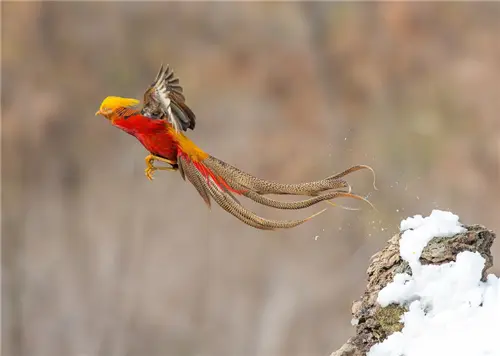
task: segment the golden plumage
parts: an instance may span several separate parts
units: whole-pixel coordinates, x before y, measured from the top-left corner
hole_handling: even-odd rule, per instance
[[[116,110],[117,108],[124,107],[132,107],[136,106],[140,103],[139,100],[131,98],[126,98],[115,96],[107,96],[102,102],[100,106],[98,111],[96,112],[96,116],[105,112],[112,111]]]

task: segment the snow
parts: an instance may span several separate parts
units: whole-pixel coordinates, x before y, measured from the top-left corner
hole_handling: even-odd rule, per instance
[[[433,237],[450,237],[465,230],[459,221],[459,217],[449,212],[434,210],[428,218],[417,215],[402,221],[400,228],[403,232],[400,242],[400,253],[402,258],[409,263],[413,275],[399,274],[394,277],[394,281],[379,292],[378,301],[383,307],[392,303],[407,306],[410,310],[403,315],[401,320],[404,324],[402,331],[394,333],[381,343],[374,345],[367,356],[440,356],[444,355],[457,356],[500,356],[500,279],[490,273],[485,283],[480,280],[485,261],[480,254],[467,251],[458,254],[455,262],[439,265],[420,265],[419,259],[423,249]]]
[[[412,270],[419,265],[418,261],[424,248],[431,239],[435,237],[450,237],[456,234],[464,232],[465,228],[459,223],[459,217],[453,213],[437,210],[433,210],[430,216],[423,218],[420,214],[402,221],[399,229],[404,232],[400,241],[400,251],[401,257],[409,263]]]

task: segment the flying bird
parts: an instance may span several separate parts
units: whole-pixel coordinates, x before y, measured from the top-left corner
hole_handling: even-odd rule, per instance
[[[375,173],[371,167],[364,165],[355,165],[340,173],[316,181],[292,184],[287,184],[264,180],[247,173],[205,152],[186,136],[185,131],[195,128],[195,116],[186,104],[179,81],[170,69],[162,66],[155,80],[146,91],[142,109],[138,108],[139,101],[135,99],[112,96],[104,98],[96,114],[105,117],[114,126],[135,137],[150,153],[145,159],[146,164],[145,175],[151,181],[156,170],[178,171],[183,179],[189,181],[196,189],[209,208],[212,199],[222,208],[246,224],[258,229],[271,230],[282,228],[293,228],[324,212],[324,209],[306,218],[295,220],[272,220],[261,217],[243,206],[237,198],[245,197],[265,206],[281,209],[303,209],[324,201],[334,205],[330,200],[343,197],[357,199],[372,204],[362,196],[351,193],[351,186],[344,178],[351,173],[364,169],[371,170],[375,189]],[[271,194],[304,196],[308,198],[296,201],[280,201],[267,196]],[[168,164],[168,166],[155,166],[156,161]]]

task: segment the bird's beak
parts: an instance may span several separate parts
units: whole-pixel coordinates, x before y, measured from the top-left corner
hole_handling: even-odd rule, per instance
[[[95,116],[97,116],[101,114],[101,110],[98,110],[95,114]]]

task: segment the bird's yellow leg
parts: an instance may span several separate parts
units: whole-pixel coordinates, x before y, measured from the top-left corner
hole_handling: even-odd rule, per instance
[[[168,167],[157,167],[154,165],[154,161],[157,160],[167,163],[172,165],[172,166],[176,164],[176,162],[151,154],[145,157],[145,159],[146,166],[145,173],[146,177],[150,180],[154,179],[153,178],[153,173],[157,170],[161,170],[176,171],[177,169],[178,168]]]
[[[175,161],[169,160],[165,158],[151,154],[150,156],[152,156],[153,160],[156,160],[167,163],[173,166],[177,164],[177,162]]]

